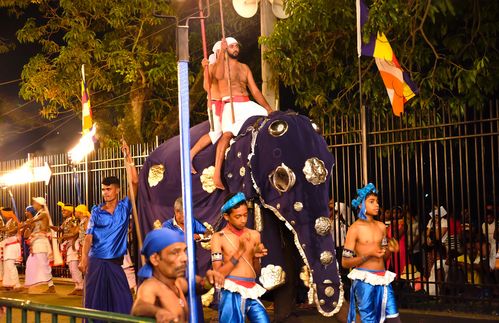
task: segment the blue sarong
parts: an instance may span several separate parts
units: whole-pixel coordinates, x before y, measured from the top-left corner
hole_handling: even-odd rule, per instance
[[[356,309],[358,309],[362,323],[382,323],[388,318],[395,318],[399,316],[393,290],[391,283],[395,277],[395,274],[388,271],[373,271],[360,268],[356,268],[351,271],[348,276],[352,281],[350,300],[350,306],[347,323],[355,323],[356,313]],[[384,273],[382,276],[376,273]]]
[[[234,281],[239,280],[247,282],[254,282],[254,279],[243,278],[241,277],[227,276],[230,280],[226,280],[224,288],[221,292],[221,297],[218,309],[219,311],[219,322],[223,323],[227,322],[234,323],[244,323],[247,317],[250,322],[267,323],[271,323],[263,305],[258,299],[258,296],[265,291],[262,287],[257,284],[253,287],[249,288],[236,284]]]
[[[89,261],[87,273],[85,277],[85,297],[84,302],[85,308],[126,314],[130,314],[133,301],[131,293],[124,270],[121,266],[120,258],[114,259],[104,259],[89,257]],[[101,321],[92,321],[96,323]]]

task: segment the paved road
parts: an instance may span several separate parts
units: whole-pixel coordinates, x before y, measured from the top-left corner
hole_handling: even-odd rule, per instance
[[[0,292],[0,297],[5,297],[28,300],[35,302],[54,305],[78,307],[82,307],[82,300],[81,296],[66,296],[73,289],[73,284],[68,280],[57,279],[55,282],[56,286],[56,294],[43,294],[41,293],[47,286],[42,286],[32,289],[29,294],[23,294],[7,292]],[[499,322],[499,317],[484,316],[454,313],[433,312],[415,311],[401,310],[401,320],[405,323],[432,323],[443,322],[460,323]],[[294,317],[286,323],[303,323],[342,322],[335,318],[326,318],[319,315],[313,310],[299,310],[297,313],[298,317]],[[216,317],[216,312],[207,308],[204,313],[208,323],[211,318]],[[21,315],[20,311],[14,311],[13,316],[13,323],[21,322]],[[48,322],[52,322],[50,315],[42,314],[42,323]],[[69,322],[69,318],[59,317],[59,322],[64,323]],[[34,322],[34,315],[29,313],[28,322]],[[0,322],[6,322],[4,317]]]

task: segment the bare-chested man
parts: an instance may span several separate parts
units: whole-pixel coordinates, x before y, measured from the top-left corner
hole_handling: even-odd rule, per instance
[[[219,322],[225,322],[244,323],[246,318],[251,322],[270,322],[264,307],[258,298],[266,292],[263,287],[256,283],[255,279],[261,268],[260,263],[260,258],[266,255],[267,251],[261,241],[259,232],[246,228],[248,216],[248,210],[244,194],[240,192],[235,194],[230,194],[226,199],[221,211],[227,223],[226,227],[212,237],[211,247],[213,268],[226,277],[219,306]]]
[[[132,315],[151,317],[155,318],[157,322],[189,322],[189,311],[185,296],[187,292],[187,281],[185,277],[187,261],[186,244],[182,233],[169,229],[163,228],[149,232],[145,238],[142,253],[148,261],[139,272],[139,277],[147,278],[140,286],[137,293],[137,297],[132,308]],[[221,274],[208,269],[206,280],[196,275],[197,286],[200,291],[208,285],[222,286],[224,278]]]
[[[191,149],[190,153],[191,163],[191,171],[193,174],[198,173],[192,164],[194,157],[211,143],[215,144],[222,135],[222,118],[223,106],[222,97],[219,90],[218,81],[215,76],[215,64],[221,48],[221,41],[217,41],[213,47],[213,54],[211,54],[208,60],[203,59],[202,63],[203,67],[208,69],[207,74],[205,72],[203,86],[206,92],[210,91],[211,98],[212,120],[213,129],[208,133],[202,136]]]
[[[49,256],[52,252],[51,237],[51,233],[49,228],[50,224],[49,214],[46,208],[46,200],[42,197],[34,197],[32,206],[37,212],[34,217],[26,221],[29,224],[33,224],[31,234],[29,238],[30,250],[30,254],[26,263],[25,286],[27,288],[39,284],[47,283],[48,288],[44,293],[55,293],[55,287],[52,279],[52,275],[49,260]]]
[[[265,116],[271,113],[272,109],[263,96],[256,84],[250,69],[247,65],[239,62],[238,58],[240,50],[238,41],[231,37],[222,40],[220,53],[215,64],[215,76],[218,81],[219,89],[224,103],[224,107],[222,117],[222,136],[217,145],[215,161],[214,183],[217,188],[224,189],[221,173],[225,152],[229,145],[231,139],[238,134],[241,128],[247,119],[253,116]],[[227,52],[229,69],[226,69],[225,52]],[[249,100],[249,91],[258,104]],[[231,95],[233,104],[234,120],[232,118],[232,108],[230,103]],[[229,86],[229,70],[230,72],[230,89]]]
[[[370,183],[358,191],[358,197],[352,201],[352,206],[358,210],[358,220],[354,222],[347,232],[342,258],[342,266],[348,268],[355,267],[348,275],[352,282],[348,323],[355,322],[357,308],[362,322],[400,322],[399,316],[391,283],[395,277],[394,273],[385,270],[385,261],[391,253],[398,251],[398,243],[393,240],[387,243],[385,224],[373,218],[378,215],[379,209],[377,191],[373,184]]]

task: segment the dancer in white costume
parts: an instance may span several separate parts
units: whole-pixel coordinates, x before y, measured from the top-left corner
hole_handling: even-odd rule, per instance
[[[53,257],[52,247],[50,240],[52,235],[50,229],[51,221],[46,206],[46,200],[42,197],[35,197],[33,200],[33,206],[37,212],[34,217],[26,222],[33,225],[33,229],[29,239],[30,249],[30,254],[27,260],[26,264],[25,287],[28,288],[40,284],[46,283],[49,286],[45,293],[55,293],[55,287],[52,278],[52,274],[49,259]]]
[[[1,213],[4,218],[9,220],[1,230],[5,233],[5,238],[2,242],[3,252],[3,285],[4,289],[12,290],[18,292],[22,290],[22,288],[19,280],[19,276],[16,264],[22,262],[21,246],[18,232],[19,222],[13,210],[9,208],[2,208]]]

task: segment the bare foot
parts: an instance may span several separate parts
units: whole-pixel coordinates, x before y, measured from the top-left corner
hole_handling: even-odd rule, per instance
[[[196,155],[196,154],[193,150],[192,148],[190,151],[190,157],[191,173],[193,174],[197,174],[197,170],[194,168],[193,164],[193,160]]]
[[[218,189],[223,190],[225,190],[225,188],[222,182],[221,178],[220,173],[215,170],[213,177],[214,186]]]

